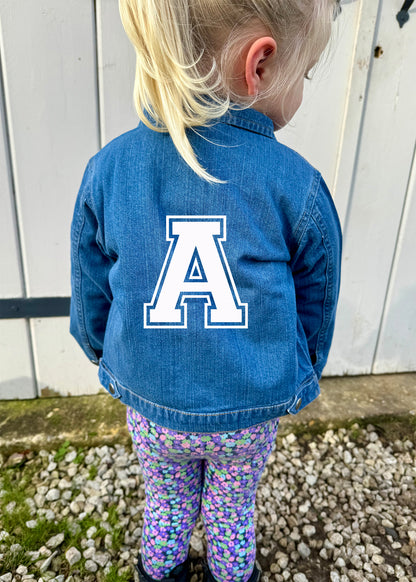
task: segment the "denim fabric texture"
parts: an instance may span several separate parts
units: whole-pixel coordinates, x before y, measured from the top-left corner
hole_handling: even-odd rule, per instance
[[[212,184],[198,177],[179,156],[168,134],[153,131],[143,124],[115,139],[89,160],[78,195],[72,225],[72,277],[71,332],[92,362],[99,364],[99,379],[110,394],[157,424],[177,431],[214,432],[242,429],[287,414],[296,414],[319,395],[319,379],[328,357],[333,332],[340,279],[341,231],[334,203],[320,174],[299,155],[276,140],[271,119],[252,109],[229,112],[209,127],[188,131],[191,142],[201,164],[224,184]]]

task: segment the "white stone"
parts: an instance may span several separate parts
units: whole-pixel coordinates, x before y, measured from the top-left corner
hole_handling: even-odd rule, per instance
[[[65,556],[70,566],[72,566],[78,562],[81,558],[82,557],[80,552],[77,548],[73,547],[71,547],[66,551]]]
[[[93,464],[95,460],[95,456],[91,453],[87,455],[84,460],[85,465],[88,465],[86,466]]]
[[[42,508],[44,506],[45,502],[45,497],[44,495],[40,493],[36,493],[34,496],[34,500],[38,508]]]
[[[46,495],[46,500],[51,501],[55,501],[59,499],[60,497],[60,493],[58,489],[54,488],[48,491]]]
[[[65,535],[64,533],[59,533],[48,540],[45,545],[51,549],[53,549],[59,546],[64,541]]]
[[[75,501],[72,501],[70,505],[70,509],[72,513],[76,515],[80,513],[81,512],[81,508],[79,504]]]
[[[289,557],[285,554],[281,552],[279,552],[275,557],[279,566],[282,570],[285,570],[287,568],[289,561]]]
[[[96,552],[94,558],[93,558],[96,563],[102,568],[104,568],[107,564],[109,560],[109,555],[103,552]]]
[[[45,519],[49,521],[53,521],[55,518],[55,512],[53,510],[49,509],[47,509],[44,515]]]
[[[326,548],[322,548],[319,553],[320,557],[325,560],[328,560],[329,558],[328,552]]]
[[[68,479],[64,478],[60,480],[58,486],[60,490],[63,490],[70,489],[72,486],[70,482]]]
[[[52,554],[51,550],[46,547],[47,546],[42,546],[39,550],[39,555],[43,557],[48,557]]]
[[[302,573],[296,573],[293,578],[294,582],[308,582],[308,578]]]
[[[94,556],[96,552],[95,548],[95,544],[93,547],[88,547],[83,553],[83,557],[86,559],[93,559]]]
[[[305,559],[309,557],[311,553],[311,551],[309,547],[303,542],[302,542],[298,544],[297,550],[302,559]]]
[[[351,453],[347,450],[345,451],[344,452],[343,459],[345,464],[351,464],[351,463],[353,459]]]
[[[302,531],[304,536],[305,535],[307,537],[311,537],[316,534],[316,530],[315,526],[311,525],[305,525]]]
[[[16,570],[16,574],[20,575],[21,576],[25,576],[27,574],[28,570],[28,568],[27,567],[23,565],[19,565],[19,566]]]
[[[91,538],[95,535],[97,531],[97,527],[96,526],[92,526],[86,531],[87,538]]]
[[[39,568],[42,573],[47,571],[52,561],[56,556],[58,553],[58,551],[56,551],[50,555],[41,565],[40,568]]]
[[[94,573],[97,572],[98,568],[98,565],[92,560],[86,560],[85,565],[85,569],[90,572]]]
[[[395,567],[395,575],[399,578],[401,578],[405,576],[405,572],[403,568],[400,564],[396,564]]]
[[[343,537],[340,533],[336,532],[334,532],[328,535],[328,537],[329,541],[335,546],[342,546],[343,542],[344,542]]]
[[[75,451],[70,451],[72,452],[68,452],[65,456],[64,461],[69,464],[75,460],[77,456],[77,452]]]
[[[198,553],[202,553],[203,549],[203,544],[202,539],[197,537],[196,535],[192,535],[190,542],[191,547]]]

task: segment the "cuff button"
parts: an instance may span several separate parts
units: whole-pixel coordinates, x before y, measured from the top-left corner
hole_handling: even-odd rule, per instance
[[[298,411],[300,408],[302,404],[302,398],[299,398],[297,402],[296,403],[295,409]]]
[[[111,383],[109,383],[108,387],[108,391],[109,391],[111,395],[115,395],[115,389],[113,384]]]

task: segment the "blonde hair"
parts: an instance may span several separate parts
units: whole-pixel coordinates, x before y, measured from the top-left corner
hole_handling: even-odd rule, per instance
[[[336,0],[118,0],[123,26],[136,51],[136,71],[134,89],[134,101],[139,118],[151,129],[169,133],[178,152],[189,166],[201,177],[212,182],[220,182],[206,171],[197,159],[187,135],[187,129],[207,125],[213,120],[225,114],[230,107],[248,107],[254,104],[255,98],[240,95],[233,90],[237,60],[241,57],[242,47],[258,38],[265,31],[276,40],[278,69],[275,81],[268,90],[284,98],[297,78],[305,73],[313,62],[317,61],[329,39]]]

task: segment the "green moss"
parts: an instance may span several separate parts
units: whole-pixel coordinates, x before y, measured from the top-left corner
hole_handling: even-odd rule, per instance
[[[58,463],[64,459],[66,455],[71,444],[69,440],[66,440],[60,447],[56,453],[54,457],[54,461]]]
[[[24,548],[16,552],[6,552],[3,560],[0,566],[0,575],[4,574],[8,572],[13,571],[20,565],[29,566],[30,564],[30,559],[26,555],[26,551]]]
[[[132,574],[130,573],[123,573],[122,575],[118,574],[118,570],[116,565],[112,565],[109,570],[104,580],[104,582],[128,582],[132,579]]]
[[[78,449],[77,455],[74,461],[75,464],[81,464],[84,462],[85,456],[85,455],[83,447],[82,447]]]
[[[113,529],[112,536],[112,548],[115,552],[119,552],[123,544],[124,532],[121,527],[116,527]]]
[[[25,500],[34,494],[34,488],[30,486],[33,471],[28,471],[20,477],[19,471],[7,469],[2,471],[0,475],[2,494],[0,501],[0,525],[11,535],[19,534],[22,530],[26,528],[26,522],[31,519],[30,509]],[[7,506],[11,509],[10,503],[16,504],[11,511],[6,510]]]
[[[107,393],[102,395],[80,396],[68,398],[61,397],[41,398],[30,400],[0,401],[0,417],[2,421],[0,443],[2,454],[8,454],[25,449],[39,450],[44,449],[57,449],[67,437],[74,446],[81,447],[120,443],[126,444],[130,442],[126,424],[126,410],[124,405],[116,399],[112,399]]]
[[[94,480],[98,473],[98,466],[94,464],[93,464],[89,466],[89,469],[88,480]]]
[[[39,520],[38,518],[37,525],[33,528],[29,528],[25,527],[22,531],[18,541],[27,551],[36,551],[48,541],[51,537],[56,535],[59,533],[64,533],[66,538],[68,535],[67,520],[62,520],[61,522],[49,521],[45,519]]]
[[[109,506],[108,511],[108,517],[107,521],[112,527],[116,527],[118,525],[119,521],[117,509],[116,505],[112,504],[114,505]]]

